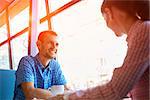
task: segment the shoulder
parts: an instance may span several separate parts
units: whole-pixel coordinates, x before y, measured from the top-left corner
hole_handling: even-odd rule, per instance
[[[137,32],[139,36],[140,40],[141,38],[145,39],[143,38],[148,39],[148,35],[150,34],[148,34],[150,31],[150,21],[144,21],[139,25],[141,26],[137,27]],[[138,36],[137,35],[137,37],[138,37]]]
[[[145,25],[149,25],[150,27],[150,21],[145,21],[143,22]]]
[[[53,59],[52,58],[51,63],[56,65],[59,64],[57,60]]]
[[[20,61],[25,61],[32,62],[34,58],[35,57],[29,56],[26,56],[22,57]]]
[[[21,73],[23,74],[26,73],[32,72],[34,69],[34,64],[35,66],[33,58],[35,57],[29,56],[25,56],[23,57],[22,57],[20,61],[16,72],[19,73],[19,74],[16,74],[19,75]]]
[[[19,63],[19,66],[34,66],[34,60],[35,58],[31,56],[26,56],[22,57]]]
[[[148,33],[150,29],[150,21],[145,21],[137,20],[131,29],[132,35],[136,37],[140,36],[140,35],[142,36],[146,35],[145,36],[149,35],[144,33]],[[138,35],[139,36],[137,36],[137,35]]]
[[[60,67],[60,65],[57,60],[53,59],[50,61],[50,65],[52,69],[53,67],[55,69]]]
[[[150,21],[144,21],[144,25],[146,29],[145,28],[146,32],[150,32]]]
[[[141,25],[140,29],[146,31],[144,32],[149,32],[150,28],[150,21],[143,21]]]

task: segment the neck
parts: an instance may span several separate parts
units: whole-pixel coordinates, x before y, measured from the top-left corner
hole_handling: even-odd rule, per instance
[[[49,59],[39,53],[39,59],[44,67],[45,68],[47,66],[51,59]]]

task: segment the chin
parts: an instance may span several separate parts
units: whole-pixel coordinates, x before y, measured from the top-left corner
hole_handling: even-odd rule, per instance
[[[115,35],[118,37],[120,37],[124,34],[120,33],[115,32]]]
[[[118,35],[116,34],[117,37],[121,37],[123,35]]]
[[[55,58],[56,57],[56,53],[52,53],[54,52],[48,54],[50,58]]]
[[[54,56],[50,55],[46,57],[48,57],[48,59],[52,59],[56,57]]]
[[[57,56],[53,55],[52,54],[51,59],[56,58],[56,57]]]

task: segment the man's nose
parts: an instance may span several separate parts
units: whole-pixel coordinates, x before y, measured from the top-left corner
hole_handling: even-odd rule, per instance
[[[56,43],[52,43],[52,47],[54,48],[58,48],[57,47]]]

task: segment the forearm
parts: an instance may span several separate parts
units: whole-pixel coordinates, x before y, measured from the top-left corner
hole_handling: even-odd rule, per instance
[[[28,94],[24,95],[26,96],[26,99],[31,99],[35,98],[42,99],[47,99],[51,97],[52,95],[50,91],[38,88],[33,88],[35,89],[31,89]]]

